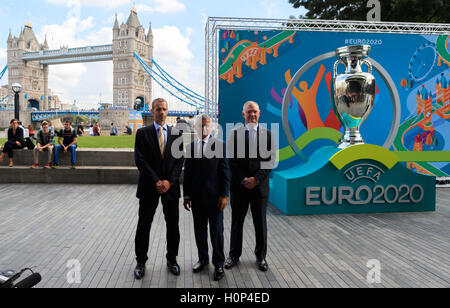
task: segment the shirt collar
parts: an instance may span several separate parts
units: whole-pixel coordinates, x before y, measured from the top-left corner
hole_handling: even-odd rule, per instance
[[[199,143],[204,142],[207,144],[208,143],[211,136],[212,135],[208,135],[205,139],[200,139],[202,138],[198,137],[197,140]]]
[[[245,126],[248,131],[252,130],[257,131],[259,126],[259,124],[255,124],[257,125],[252,128],[247,124]]]
[[[154,122],[154,126],[157,131],[158,131],[160,127],[161,127],[158,123]],[[167,123],[162,126],[165,131],[167,130]]]

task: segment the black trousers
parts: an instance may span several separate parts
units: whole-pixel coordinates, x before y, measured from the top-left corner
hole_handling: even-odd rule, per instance
[[[268,198],[260,196],[259,192],[240,189],[231,193],[232,220],[231,235],[231,241],[230,258],[240,258],[242,254],[243,232],[243,228],[246,216],[250,205],[256,237],[256,247],[254,252],[258,261],[266,258],[267,252],[267,222],[266,215],[268,200]]]
[[[144,200],[140,200],[139,217],[135,240],[135,245],[136,259],[139,264],[145,264],[148,259],[148,255],[150,236],[150,232],[154,216],[159,203],[160,197],[154,198]],[[161,197],[167,232],[166,234],[167,244],[167,259],[172,262],[176,261],[178,254],[180,240],[179,221],[179,200],[168,200],[164,197]]]
[[[2,152],[7,154],[9,158],[13,158],[13,150],[16,149],[22,149],[22,146],[18,146],[15,142],[9,141],[8,140],[5,144],[3,149]]]
[[[224,217],[223,212],[219,211],[218,204],[218,199],[212,202],[206,201],[192,200],[192,210],[194,221],[194,228],[199,260],[202,261],[209,262],[208,235],[208,221],[209,223],[210,235],[213,252],[213,256],[212,260],[213,264],[216,268],[223,268],[225,260],[224,247],[224,225],[223,221]]]

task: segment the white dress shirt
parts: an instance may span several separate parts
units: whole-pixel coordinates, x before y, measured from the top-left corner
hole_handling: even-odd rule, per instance
[[[196,149],[199,156],[200,157],[202,157],[205,152],[207,151],[207,147],[210,137],[210,135],[208,135],[205,139],[197,138]],[[202,147],[202,143],[203,145],[203,150]],[[204,141],[204,145],[203,143]]]
[[[258,129],[259,125],[257,124],[253,126],[253,125],[246,124],[245,128],[249,131],[249,141],[252,141],[255,146],[257,143],[257,137]],[[251,137],[252,140],[250,140]]]

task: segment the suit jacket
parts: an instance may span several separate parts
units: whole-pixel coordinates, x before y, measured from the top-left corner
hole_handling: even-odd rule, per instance
[[[182,133],[172,127],[168,127],[167,134],[167,142],[165,150],[164,158],[162,157],[157,138],[157,133],[153,124],[147,127],[139,129],[136,136],[135,151],[135,162],[140,172],[139,181],[137,192],[137,198],[143,199],[159,197],[160,195],[156,189],[156,182],[165,180],[169,181],[172,185],[171,189],[162,196],[170,200],[175,200],[181,198],[180,185],[180,177],[184,161],[183,155],[179,158],[175,158],[171,150],[174,142],[180,142],[179,151],[183,154],[183,150]]]
[[[262,157],[260,147],[262,137],[267,137],[267,148],[266,150],[271,152],[273,157],[276,152],[276,146],[272,137],[271,131],[259,126],[257,135],[258,137],[258,149],[256,158],[250,158],[249,139],[249,132],[244,125],[234,130],[228,140],[228,155],[232,172],[232,178],[231,191],[238,194],[243,193],[248,193],[247,189],[241,185],[244,179],[254,177],[259,181],[259,185],[253,189],[259,194],[260,197],[265,198],[269,196],[269,176],[273,168],[273,165],[267,169],[261,169],[261,162],[271,162],[271,157]],[[239,143],[238,136],[242,136],[245,137],[245,155],[243,159],[238,156],[238,147]]]
[[[228,159],[226,157],[226,149],[223,142],[211,136],[206,147],[215,153],[216,149],[221,152],[221,156],[212,158],[202,157],[201,153],[197,155],[197,140],[188,145],[186,153],[188,153],[185,163],[184,182],[183,188],[185,197],[188,197],[192,200],[201,200],[216,205],[218,201],[219,197],[228,197],[230,190],[231,172]]]

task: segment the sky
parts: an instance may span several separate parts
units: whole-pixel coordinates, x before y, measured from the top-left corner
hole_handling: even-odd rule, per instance
[[[204,94],[204,48],[205,44],[204,31],[208,17],[236,17],[285,19],[292,15],[298,16],[306,12],[302,9],[295,9],[285,0],[134,0],[19,0],[13,1],[3,0],[0,12],[0,72],[7,63],[6,53],[9,30],[17,37],[27,21],[31,23],[38,40],[42,43],[47,34],[50,49],[57,49],[67,44],[69,48],[112,43],[112,29],[116,13],[120,24],[126,22],[134,3],[136,7],[141,24],[147,30],[151,22],[154,35],[154,58],[167,71],[181,82],[199,93]],[[112,103],[113,77],[112,62],[101,62],[97,63],[60,65],[50,66],[49,88],[66,103],[76,102],[78,108],[97,108],[99,100]],[[154,86],[154,96],[167,96],[161,89]],[[180,107],[175,100],[168,98],[172,108]],[[7,74],[0,81],[0,85],[7,84]]]

